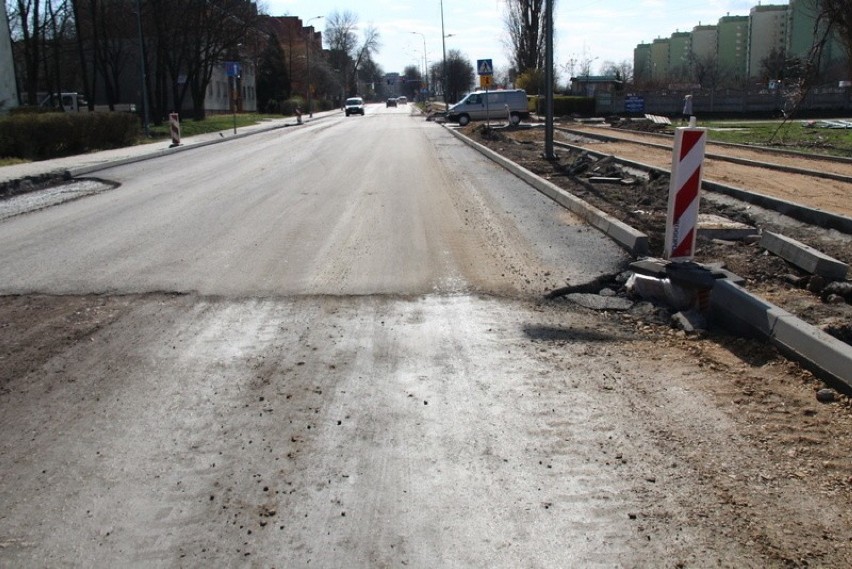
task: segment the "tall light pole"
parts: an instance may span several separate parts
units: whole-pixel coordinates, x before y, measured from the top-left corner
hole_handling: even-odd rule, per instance
[[[440,1],[441,21],[442,45],[442,88],[445,107],[448,103],[447,98],[447,91],[446,87],[447,83],[446,50],[445,38],[449,36],[445,35],[443,8],[443,0]]]
[[[419,32],[412,31],[411,34],[421,35],[423,42],[423,49],[424,71],[424,80],[426,89],[427,97],[428,97],[429,88],[428,87],[428,70],[427,55],[426,48],[425,35]]]
[[[554,84],[553,77],[553,0],[545,0],[546,4],[545,19],[546,30],[545,49],[545,91],[545,109],[546,114],[545,121],[545,158],[548,160],[555,160],[556,156],[554,152],[554,129],[553,106],[553,88]]]
[[[147,84],[145,58],[144,40],[142,28],[141,9],[140,0],[136,0],[136,6],[137,26],[139,39],[140,61],[140,68],[142,95],[143,119],[143,125],[146,138],[150,137],[149,122],[149,114],[147,94]],[[179,108],[174,112],[180,112]]]
[[[313,33],[310,32],[310,27],[308,25],[311,21],[324,18],[324,16],[319,16],[308,19],[305,23],[305,27],[308,31],[308,35],[306,43],[306,55],[307,77],[307,102],[309,113],[309,117],[313,118],[311,95],[311,79],[310,54],[311,46],[313,38]]]
[[[443,91],[443,96],[445,105],[448,105],[448,97],[447,93],[448,81],[448,76],[446,64],[445,38],[453,37],[456,34],[442,34],[442,42],[444,43],[443,64],[443,83],[442,87]]]

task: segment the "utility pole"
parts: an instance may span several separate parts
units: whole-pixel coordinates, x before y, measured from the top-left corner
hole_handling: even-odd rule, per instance
[[[409,32],[413,34],[421,35],[423,42],[423,50],[424,70],[424,74],[423,79],[425,84],[426,92],[426,99],[428,99],[429,86],[428,77],[428,66],[426,48],[425,35],[419,32]]]
[[[145,54],[144,38],[142,28],[141,7],[140,0],[136,0],[136,7],[137,25],[139,41],[140,61],[140,71],[142,96],[143,118],[143,123],[144,133],[146,138],[150,138],[149,117],[149,108],[147,94],[147,86]],[[180,112],[180,109],[175,109],[175,112]]]
[[[553,0],[545,0],[546,4],[545,20],[546,30],[546,40],[545,50],[546,54],[545,71],[545,112],[546,116],[545,125],[545,158],[548,160],[555,160],[556,156],[554,152],[553,97]]]
[[[442,83],[443,99],[446,107],[448,105],[447,94],[447,77],[446,54],[446,49],[445,40],[447,36],[445,36],[443,6],[443,0],[440,1],[441,19],[442,49]]]

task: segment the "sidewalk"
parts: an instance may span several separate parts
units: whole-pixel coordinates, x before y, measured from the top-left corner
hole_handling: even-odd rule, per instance
[[[151,143],[47,160],[0,167],[0,186],[11,181],[51,174],[78,176],[116,165],[138,161],[239,138],[255,134],[297,125],[295,117],[283,117],[279,119],[270,119],[254,125],[238,127],[235,135],[233,129],[199,135],[182,139],[180,147],[170,148],[171,140],[167,139]],[[303,124],[340,113],[339,108],[334,110],[316,113],[312,119],[303,114]]]

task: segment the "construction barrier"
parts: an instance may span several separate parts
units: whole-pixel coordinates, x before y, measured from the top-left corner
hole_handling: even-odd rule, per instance
[[[695,249],[702,171],[706,140],[706,129],[695,128],[693,119],[690,127],[677,128],[675,135],[672,162],[664,252],[664,259],[687,261],[693,258]]]

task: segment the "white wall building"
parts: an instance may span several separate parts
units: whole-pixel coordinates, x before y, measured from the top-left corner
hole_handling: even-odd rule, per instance
[[[0,2],[0,113],[6,113],[10,109],[18,106],[18,98],[11,44],[10,32],[8,24],[5,2]]]

